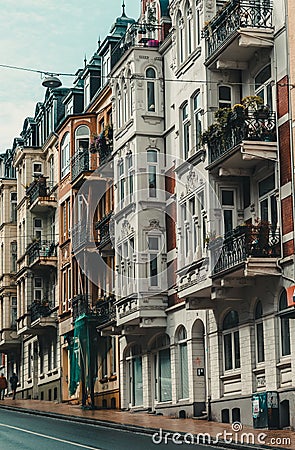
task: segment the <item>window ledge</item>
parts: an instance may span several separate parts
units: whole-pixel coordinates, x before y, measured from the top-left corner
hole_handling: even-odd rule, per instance
[[[292,357],[288,356],[287,355],[286,360],[283,356],[280,360],[279,363],[277,363],[276,367],[279,369],[287,368],[291,367],[291,358]]]
[[[220,379],[223,380],[227,380],[237,378],[237,377],[241,378],[241,372],[239,368],[238,370],[234,371],[228,371],[228,373],[224,373],[226,374],[220,376]]]
[[[256,374],[266,373],[265,372],[265,365],[266,364],[262,363],[264,365],[257,365],[257,367],[253,369],[253,373]]]

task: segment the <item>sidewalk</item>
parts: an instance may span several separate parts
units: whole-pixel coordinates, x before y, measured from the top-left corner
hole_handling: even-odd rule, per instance
[[[241,443],[242,438],[242,433],[253,433],[255,444],[256,448],[273,448],[280,449],[284,448],[288,449],[295,450],[295,432],[288,430],[255,430],[250,427],[243,427],[242,431],[236,433],[231,424],[225,424],[203,420],[185,419],[173,419],[169,417],[152,415],[145,413],[133,413],[124,411],[112,410],[82,410],[80,405],[70,405],[66,403],[59,403],[35,400],[13,400],[6,397],[4,401],[0,401],[0,408],[14,409],[18,411],[22,410],[29,413],[58,417],[88,423],[99,423],[103,425],[133,431],[140,431],[148,434],[159,433],[159,428],[174,433],[189,433],[195,436],[199,433],[206,433],[214,439],[219,432],[220,439],[219,445],[224,446],[224,436],[228,439],[232,436],[232,444],[225,445],[234,448],[241,448],[248,449],[252,446],[244,439],[243,445],[234,443]],[[290,444],[282,439],[289,439]],[[225,432],[233,434],[225,436]],[[204,442],[201,437],[199,443]],[[191,439],[188,436],[188,444]]]

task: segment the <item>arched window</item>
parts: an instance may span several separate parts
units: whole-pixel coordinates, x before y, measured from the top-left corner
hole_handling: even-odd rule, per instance
[[[178,46],[178,58],[180,65],[184,60],[184,21],[181,12],[179,11],[177,15],[176,24],[178,32],[177,34]]]
[[[70,171],[70,142],[69,133],[67,132],[64,136],[61,143],[61,153],[60,157],[61,165],[61,178],[62,178],[67,175]]]
[[[184,399],[189,397],[189,387],[188,366],[188,362],[187,339],[187,333],[185,327],[181,326],[178,331],[176,338],[178,346],[179,370],[180,377],[179,390],[179,399]]]
[[[75,153],[83,153],[89,149],[89,137],[90,133],[88,127],[84,125],[80,125],[75,131]]]
[[[225,317],[223,323],[223,334],[224,356],[224,366],[225,370],[230,370],[240,368],[240,353],[239,332],[238,328],[239,322],[239,317],[237,311],[231,310]]]
[[[263,314],[263,310],[261,301],[259,300],[257,303],[255,311],[255,324],[256,346],[256,353],[257,363],[263,362],[265,360],[264,345],[264,338],[263,323],[262,318]]]
[[[159,336],[155,339],[152,347],[153,353],[154,382],[154,386],[155,400],[160,402],[167,401],[171,401],[172,397],[171,370],[170,347],[170,341],[169,337],[165,334]]]
[[[146,71],[147,85],[147,110],[150,112],[155,112],[156,108],[155,84],[156,74],[155,70],[152,68],[148,68]]]
[[[190,3],[188,2],[187,1],[185,8],[186,29],[186,56],[188,56],[191,54],[192,50],[192,11],[190,7]]]
[[[281,346],[281,354],[282,356],[286,356],[291,354],[290,335],[290,319],[286,317],[283,315],[281,315],[280,320],[280,324]],[[284,311],[288,308],[287,297],[287,293],[285,289],[281,292],[279,303],[279,312],[283,312]]]
[[[264,105],[268,105],[271,111],[273,106],[272,97],[272,81],[273,81],[271,77],[271,65],[268,65],[265,67],[256,75],[255,80],[255,93],[256,95],[261,97]]]

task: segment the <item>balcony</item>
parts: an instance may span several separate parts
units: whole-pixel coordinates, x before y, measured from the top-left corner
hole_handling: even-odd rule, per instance
[[[84,174],[90,172],[90,153],[88,149],[83,149],[74,154],[71,161],[71,178],[72,182],[76,181],[78,177],[79,177]]]
[[[99,221],[95,224],[95,229],[99,232],[98,243],[98,248],[101,249],[107,246],[111,246],[111,240],[113,232],[113,225],[111,220],[113,213],[113,211],[112,211],[106,215]]]
[[[90,231],[90,226],[85,219],[83,220],[78,222],[77,224],[73,225],[71,234],[72,236],[72,248],[74,252],[84,249],[87,246],[93,246],[94,249],[95,244],[94,233]]]
[[[57,261],[57,257],[56,246],[54,242],[45,240],[47,241],[36,241],[29,245],[26,251],[28,264],[30,266],[34,265],[43,266],[51,266],[56,267]]]
[[[52,327],[57,328],[57,311],[56,313],[57,308],[51,308],[48,302],[43,300],[43,302],[35,301],[29,306],[28,310],[30,314],[30,325],[31,329],[35,330],[39,334],[41,330],[45,327]]]
[[[28,307],[26,313],[17,319],[18,327],[17,335],[35,335],[46,334],[49,328],[57,328],[57,308],[51,308],[47,301],[43,300],[42,302],[36,300],[31,303]]]
[[[248,0],[233,0],[225,5],[205,27],[203,31],[203,35],[206,41],[206,63],[210,68],[231,69],[247,69],[247,63],[252,57],[257,49],[262,48],[271,48],[273,45],[273,37],[274,33],[272,20],[273,8],[271,0],[266,0],[255,2]]]
[[[16,324],[11,324],[10,328],[3,328],[0,332],[0,353],[5,353],[11,351],[12,351],[19,346],[20,346],[20,340],[17,334],[16,329]]]
[[[166,314],[165,310],[168,306],[168,301],[166,296],[153,296],[149,298],[145,297],[138,298],[135,295],[116,301],[117,313],[117,327],[123,327],[129,332],[137,334],[145,334],[146,330],[151,330],[166,327],[167,323]]]
[[[95,314],[98,320],[98,329],[100,330],[105,329],[115,324],[116,322],[116,315],[115,298],[112,294],[108,297],[98,301],[95,306]]]
[[[274,112],[261,110],[254,111],[246,111],[238,117],[234,110],[230,114],[226,123],[221,126],[217,122],[212,124],[203,135],[203,142],[207,144],[209,164],[207,169],[211,170],[221,165],[225,170],[238,169],[251,169],[261,160],[266,160],[275,161],[277,157],[276,115]],[[220,175],[229,175],[232,173],[222,173],[221,171]]]
[[[114,48],[111,56],[112,60],[112,67],[119,61],[126,51],[134,47],[155,48],[157,49],[163,39],[163,31],[161,26],[154,22],[152,23],[142,23],[138,22],[131,25],[128,29],[124,36],[118,43]]]
[[[214,240],[209,243],[209,248],[211,252],[212,270],[212,278],[223,276],[233,272],[241,272],[239,276],[246,277],[278,275],[277,260],[281,256],[280,235],[278,231],[273,230],[271,226],[267,223],[262,222],[257,225],[248,225],[239,227],[232,231],[229,236],[226,236],[222,243],[222,238]]]
[[[109,325],[115,321],[116,317],[116,312],[114,304],[114,296],[110,296],[101,300],[97,301],[96,305],[92,305],[91,296],[86,294],[79,294],[73,298],[72,303],[72,317],[74,322],[79,316],[85,315],[89,316],[95,320],[98,327],[103,328]]]
[[[52,192],[54,187],[54,182],[49,182],[43,177],[41,177],[37,180],[33,181],[30,185],[26,190],[26,194],[29,200],[29,205],[30,211],[37,213],[42,213],[51,208],[57,208],[57,201],[55,196]]]
[[[109,161],[111,157],[113,149],[113,129],[112,125],[106,125],[103,131],[99,134],[94,136],[94,138],[90,145],[90,153],[99,153],[99,164],[102,165]]]

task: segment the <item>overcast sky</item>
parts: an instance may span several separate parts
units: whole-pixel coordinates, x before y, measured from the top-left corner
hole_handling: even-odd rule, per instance
[[[122,0],[70,0],[0,0],[0,64],[11,65],[40,70],[65,73],[75,73],[78,68],[83,67],[84,55],[89,59],[97,48],[97,41],[99,36],[103,39],[109,31],[112,24],[121,13]],[[11,147],[14,137],[19,136],[25,117],[34,115],[35,105],[38,101],[43,101],[46,89],[41,86],[41,75],[36,73],[8,69],[0,67],[0,153]],[[138,20],[140,8],[140,0],[125,0],[126,6],[126,14]],[[71,87],[73,78],[62,78],[63,85]]]

